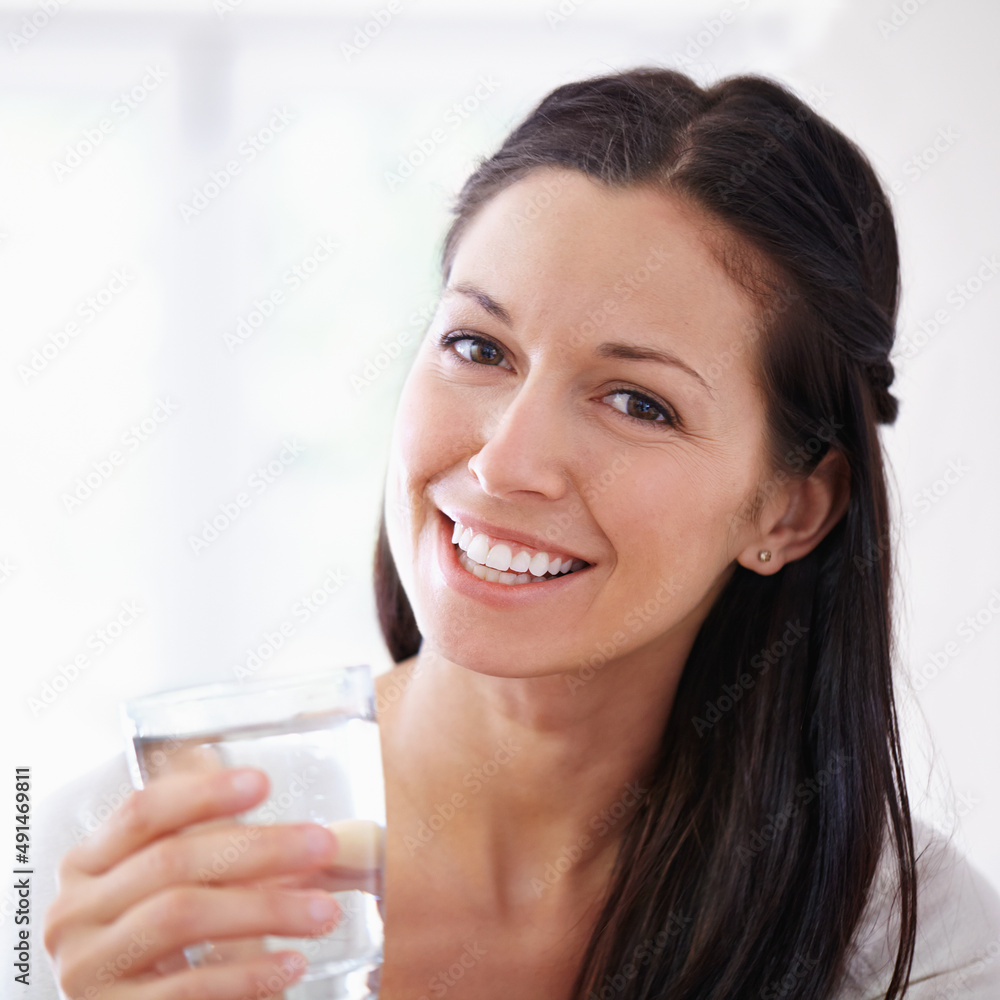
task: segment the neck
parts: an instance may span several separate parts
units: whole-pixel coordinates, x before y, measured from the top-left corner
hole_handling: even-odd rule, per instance
[[[415,863],[460,876],[471,897],[483,900],[497,912],[571,907],[605,889],[622,832],[649,789],[649,776],[691,640],[610,661],[592,675],[559,673],[532,677],[498,677],[460,666],[438,654],[425,642],[417,656],[381,677],[379,717],[396,800],[405,804],[397,830]]]

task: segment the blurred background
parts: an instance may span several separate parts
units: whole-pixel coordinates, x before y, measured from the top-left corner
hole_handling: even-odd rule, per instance
[[[390,429],[399,389],[436,297],[438,256],[452,198],[471,169],[549,89],[573,79],[650,63],[681,68],[703,84],[735,72],[768,73],[790,86],[861,145],[890,189],[902,243],[904,292],[896,355],[900,420],[883,432],[892,472],[899,568],[899,664],[911,791],[918,812],[957,835],[960,846],[1000,887],[1000,726],[1000,531],[997,527],[1000,317],[1000,159],[996,113],[1000,7],[971,0],[677,0],[669,4],[623,0],[316,0],[41,0],[0,4],[0,457],[0,615],[5,688],[0,724],[8,766],[30,765],[39,797],[122,749],[117,703],[160,688],[363,662],[388,670],[371,591],[371,562]]]

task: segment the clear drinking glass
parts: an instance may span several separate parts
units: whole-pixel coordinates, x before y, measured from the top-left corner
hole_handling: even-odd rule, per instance
[[[267,937],[252,940],[207,942],[184,950],[190,964],[198,966],[265,950],[297,949],[305,955],[309,964],[301,980],[283,990],[287,1000],[310,1000],[314,997],[349,1000],[377,997],[383,949],[383,895],[385,807],[384,781],[372,677],[369,665],[355,665],[300,676],[212,684],[154,694],[121,705],[131,777],[136,789],[177,770],[203,770],[225,767],[258,767],[271,779],[268,799],[234,818],[240,824],[317,822],[331,827],[340,843],[335,867],[293,887],[329,889],[343,911],[331,933],[310,939]],[[250,843],[236,826],[228,847],[212,858],[211,869],[198,873],[206,885],[217,879]],[[232,826],[233,817],[212,822]]]

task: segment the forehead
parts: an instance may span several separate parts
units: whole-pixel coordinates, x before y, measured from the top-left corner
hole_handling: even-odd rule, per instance
[[[644,335],[646,341],[684,352],[686,360],[700,370],[711,368],[723,377],[737,356],[745,359],[747,342],[758,337],[754,305],[747,292],[731,279],[711,249],[722,233],[717,222],[675,196],[649,188],[612,189],[577,171],[547,167],[536,169],[486,202],[469,224],[457,246],[449,277],[449,287],[468,283],[484,289],[507,309],[515,330],[541,329],[573,336],[576,343],[604,340],[609,333]],[[444,300],[455,306],[465,297],[449,292]]]

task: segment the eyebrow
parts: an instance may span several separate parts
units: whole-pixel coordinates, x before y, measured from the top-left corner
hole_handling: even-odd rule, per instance
[[[627,360],[653,361],[675,367],[694,377],[713,397],[717,394],[713,388],[700,374],[672,352],[660,349],[616,342],[608,342],[599,345],[595,351],[600,357]]]
[[[458,283],[447,287],[446,293],[451,292],[461,294],[474,300],[486,311],[508,327],[512,327],[513,323],[511,315],[504,307],[478,286],[468,283]]]
[[[600,357],[624,360],[651,361],[675,367],[685,372],[694,378],[715,398],[716,393],[712,386],[695,370],[674,353],[663,349],[617,342],[605,342],[595,347],[595,353]],[[509,328],[513,326],[512,317],[508,310],[485,291],[474,284],[463,282],[448,287],[444,292],[460,294],[474,300],[487,312]]]

